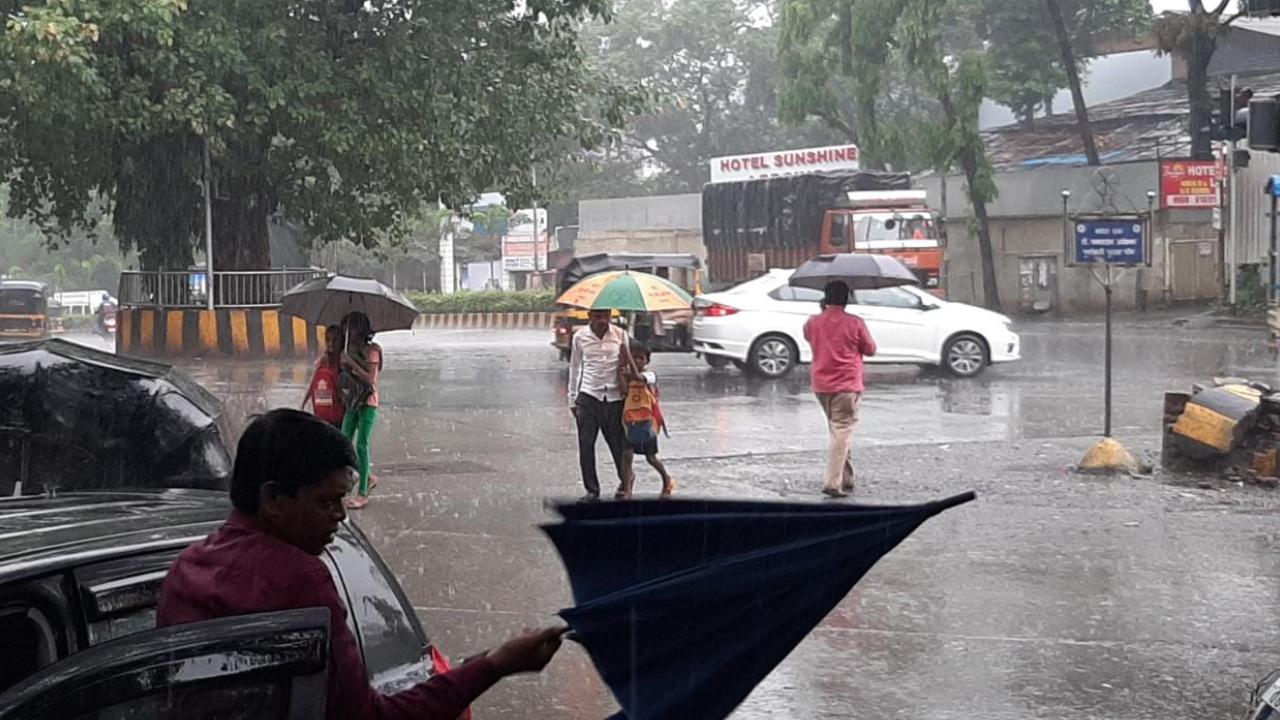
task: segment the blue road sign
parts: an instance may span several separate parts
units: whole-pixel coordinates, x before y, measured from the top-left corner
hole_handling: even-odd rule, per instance
[[[1139,217],[1101,219],[1079,218],[1075,220],[1075,262],[1080,264],[1103,263],[1122,265],[1141,265],[1146,263],[1145,225],[1143,219]]]

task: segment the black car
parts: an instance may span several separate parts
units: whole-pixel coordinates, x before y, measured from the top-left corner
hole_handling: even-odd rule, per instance
[[[0,675],[0,720],[162,717],[201,718],[323,718],[329,642],[329,613],[321,608],[278,612],[155,629],[157,591],[174,558],[183,548],[209,534],[225,520],[231,506],[224,490],[161,489],[117,492],[88,492],[0,499]],[[360,644],[371,683],[383,692],[394,692],[426,679],[433,670],[431,645],[401,587],[357,525],[346,521],[322,557],[349,609],[348,624]]]

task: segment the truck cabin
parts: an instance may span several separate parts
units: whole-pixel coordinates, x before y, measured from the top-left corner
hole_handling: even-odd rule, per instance
[[[925,191],[906,190],[877,192],[849,192],[847,200],[838,207],[827,211],[823,224],[821,253],[852,252],[883,253],[895,256],[915,271],[925,288],[938,289],[942,263],[942,248],[945,243],[945,231],[943,222],[939,215],[927,207]]]
[[[43,283],[30,281],[11,281],[0,281],[0,339],[38,339],[45,336],[49,329],[47,290]]]

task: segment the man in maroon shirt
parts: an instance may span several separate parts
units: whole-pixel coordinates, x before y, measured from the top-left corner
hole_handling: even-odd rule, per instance
[[[524,634],[448,672],[394,695],[382,695],[369,685],[361,651],[346,622],[347,612],[328,570],[318,557],[332,540],[346,515],[343,500],[354,484],[357,461],[353,448],[341,432],[311,415],[293,410],[274,410],[252,422],[238,444],[230,495],[234,508],[225,524],[205,539],[181,552],[163,583],[158,610],[158,624],[164,626],[230,616],[309,607],[328,607],[332,617],[326,717],[332,720],[456,720],[473,701],[505,675],[542,670],[558,649],[564,628],[549,628]]]
[[[830,446],[823,493],[832,498],[846,497],[853,488],[854,476],[850,457],[853,428],[857,421],[861,397],[864,390],[863,357],[876,354],[876,345],[864,321],[859,317],[846,312],[850,290],[843,281],[832,281],[825,286],[821,313],[810,318],[804,326],[804,334],[812,349],[812,388],[828,420],[830,436]]]

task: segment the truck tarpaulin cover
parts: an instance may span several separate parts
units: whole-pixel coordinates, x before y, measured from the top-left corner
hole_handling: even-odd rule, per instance
[[[799,247],[818,243],[825,211],[839,206],[846,193],[853,191],[881,191],[910,189],[910,176],[906,173],[851,171],[847,172],[817,173],[726,183],[706,184],[703,189],[702,216],[704,243],[708,250],[729,249],[759,251],[779,247]]]
[[[193,380],[166,365],[125,358],[56,339],[0,347],[0,463],[0,495],[12,495],[21,481],[20,495],[56,490],[114,489],[136,487],[227,488],[232,464],[217,425],[222,403]]]

